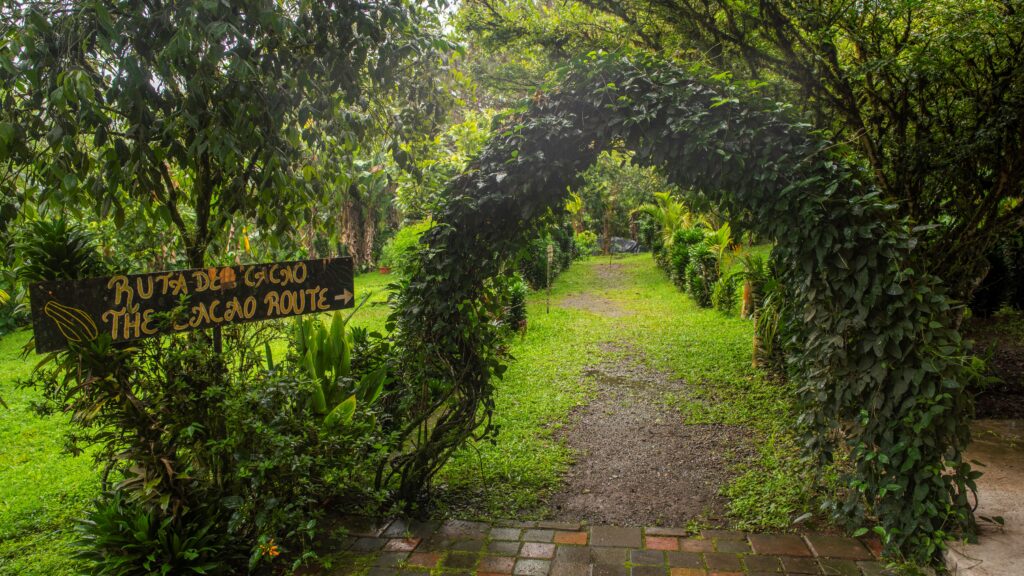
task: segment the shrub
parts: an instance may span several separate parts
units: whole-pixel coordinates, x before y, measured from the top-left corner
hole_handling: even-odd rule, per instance
[[[592,231],[586,230],[576,234],[574,238],[575,250],[579,258],[585,258],[592,255],[597,251],[598,243],[598,236]]]
[[[528,286],[526,282],[520,275],[516,274],[506,285],[506,293],[507,303],[505,307],[506,312],[504,320],[505,324],[514,330],[521,330],[526,326],[527,318],[526,300],[528,293]]]
[[[668,265],[667,270],[674,283],[682,289],[686,289],[686,269],[690,261],[690,251],[693,246],[704,239],[704,232],[696,228],[681,228],[674,233],[671,244],[666,247]]]
[[[420,237],[434,225],[433,220],[425,219],[402,228],[386,243],[381,251],[379,265],[391,269],[400,275],[406,277],[410,276],[413,271],[413,267],[417,261],[416,254],[420,247]]]
[[[551,228],[551,239],[556,245],[557,249],[555,255],[554,266],[552,272],[552,280],[562,271],[566,269],[571,265],[572,261],[579,257],[576,248],[573,229],[567,222]]]
[[[531,288],[540,289],[547,287],[548,276],[547,252],[549,244],[554,246],[554,257],[551,269],[551,277],[549,281],[553,282],[562,269],[560,265],[563,260],[563,254],[559,245],[546,237],[542,237],[529,242],[525,248],[520,251],[518,259],[519,269]]]
[[[705,243],[701,242],[692,246],[689,252],[689,262],[685,268],[686,286],[693,299],[699,306],[707,308],[712,305],[711,295],[713,287],[719,276],[718,259]]]
[[[160,513],[156,508],[128,498],[122,492],[116,491],[103,496],[86,519],[78,522],[79,544],[82,548],[77,557],[94,562],[91,573],[106,576],[152,576],[200,574],[214,575],[231,573],[228,569],[231,552],[225,540],[223,527],[218,525],[217,517],[201,507],[187,510],[175,517]]]
[[[732,275],[719,278],[713,285],[711,297],[712,304],[715,309],[727,313],[731,313],[735,312],[738,299],[738,290],[740,278],[738,275]]]

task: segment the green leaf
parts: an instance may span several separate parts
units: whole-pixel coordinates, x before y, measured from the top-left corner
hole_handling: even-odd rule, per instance
[[[344,401],[338,404],[325,418],[323,423],[324,428],[331,429],[346,425],[352,421],[356,407],[356,396],[352,395]]]

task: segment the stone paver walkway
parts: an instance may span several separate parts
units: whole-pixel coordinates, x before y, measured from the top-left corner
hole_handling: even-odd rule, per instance
[[[505,522],[494,524],[448,520],[445,524],[395,521],[386,524],[353,528],[327,575],[403,576],[756,576],[761,575],[878,576],[886,573],[878,559],[878,544],[840,536],[820,534],[751,534],[707,529],[696,537],[685,529],[594,526],[555,522]]]

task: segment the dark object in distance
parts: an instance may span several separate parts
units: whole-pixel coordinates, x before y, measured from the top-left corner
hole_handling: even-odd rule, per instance
[[[612,237],[610,243],[610,251],[613,253],[626,253],[633,254],[640,253],[641,247],[637,241],[626,238],[618,237]]]

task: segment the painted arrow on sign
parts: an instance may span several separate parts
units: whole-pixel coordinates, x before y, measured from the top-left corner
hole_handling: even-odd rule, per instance
[[[347,305],[354,297],[353,293],[346,289],[345,289],[342,294],[336,295],[334,296],[334,300],[339,301],[337,300],[342,300]]]

